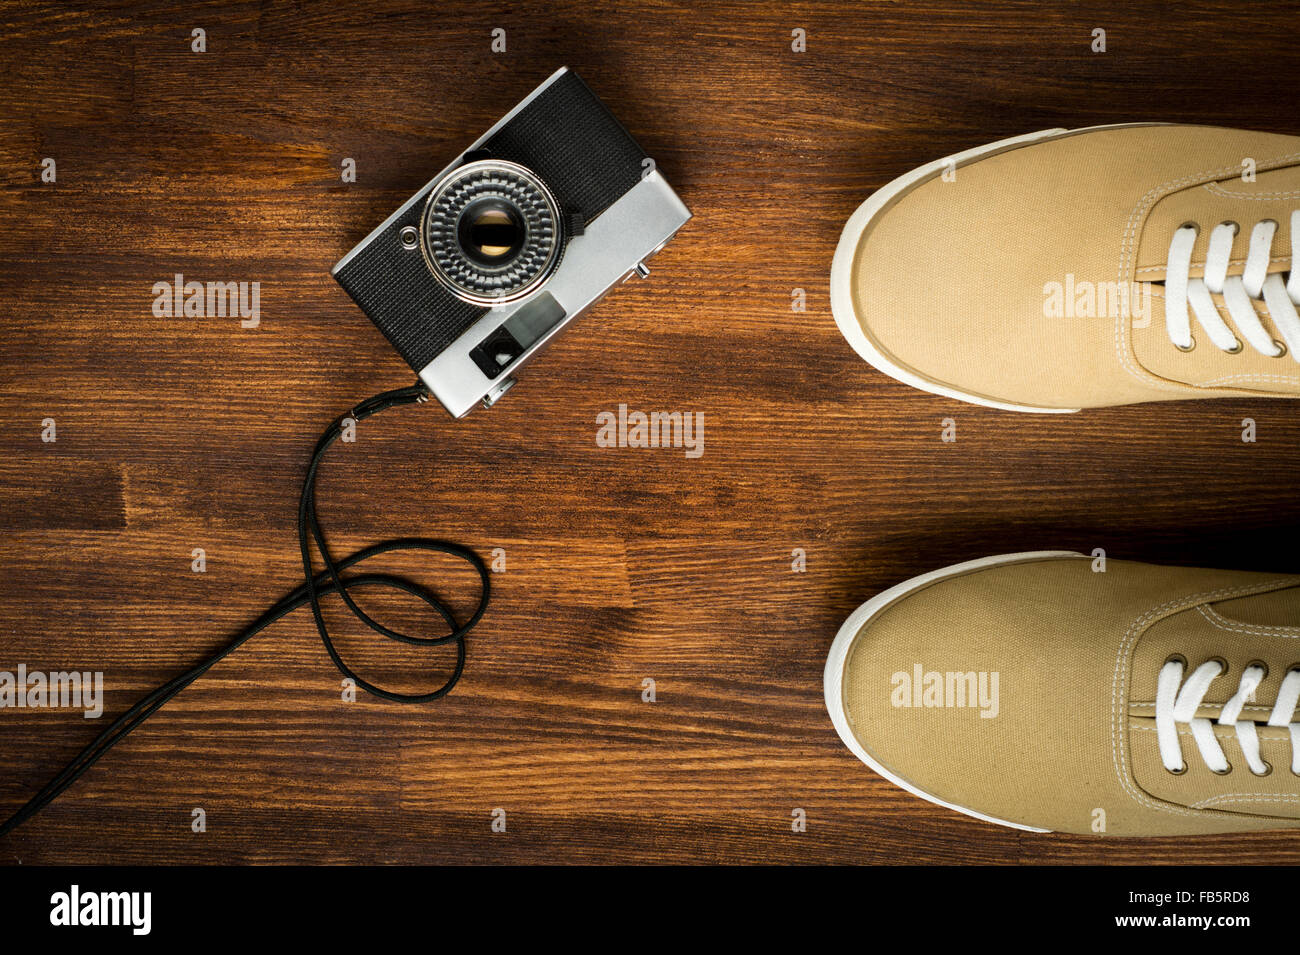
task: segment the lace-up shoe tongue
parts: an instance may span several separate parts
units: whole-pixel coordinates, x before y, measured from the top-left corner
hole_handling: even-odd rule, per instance
[[[1270,271],[1289,272],[1290,213],[1300,207],[1300,161],[1294,164],[1255,172],[1254,181],[1242,180],[1245,167],[1226,171],[1222,179],[1178,188],[1156,201],[1141,226],[1134,279],[1138,281],[1164,281],[1170,241],[1175,230],[1189,222],[1200,227],[1193,255],[1192,275],[1202,275],[1212,228],[1222,222],[1234,222],[1241,226],[1229,274],[1242,274],[1251,227],[1260,220],[1271,219],[1279,223]]]
[[[1135,648],[1126,710],[1128,743],[1134,782],[1149,797],[1187,808],[1300,819],[1300,777],[1293,772],[1294,745],[1300,738],[1295,702],[1300,693],[1300,676],[1292,673],[1300,656],[1300,628],[1294,627],[1293,589],[1233,599],[1230,603],[1193,606],[1158,621],[1144,633]]]

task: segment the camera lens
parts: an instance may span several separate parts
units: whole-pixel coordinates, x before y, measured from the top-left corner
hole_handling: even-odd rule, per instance
[[[461,299],[479,304],[493,304],[517,299],[537,289],[553,272],[563,252],[562,221],[557,203],[543,182],[528,169],[510,162],[487,159],[468,163],[452,171],[430,191],[424,214],[421,242],[425,259],[435,277]]]
[[[475,262],[486,267],[497,267],[514,259],[522,249],[526,238],[526,226],[518,209],[503,199],[491,197],[471,202],[459,218],[458,239],[462,251]]]

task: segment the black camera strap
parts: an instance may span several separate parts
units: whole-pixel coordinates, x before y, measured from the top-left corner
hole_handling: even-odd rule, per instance
[[[176,695],[258,633],[302,605],[310,603],[320,638],[337,669],[363,690],[382,699],[406,703],[427,702],[445,696],[461,678],[466,660],[466,638],[486,611],[490,594],[489,571],[477,553],[460,545],[439,540],[416,538],[383,541],[337,561],[331,556],[316,512],[315,481],[324,452],[342,436],[346,420],[360,421],[389,408],[426,401],[430,394],[422,383],[374,395],[334,421],[320,437],[313,452],[301,492],[298,517],[298,535],[304,570],[304,581],[263,613],[258,619],[205,660],[147,694],[117,718],[7,820],[0,824],[0,837],[6,835],[53,801],[111,748]],[[329,633],[320,607],[320,598],[337,593],[354,616],[372,630],[389,639],[408,644],[431,647],[455,643],[457,662],[443,685],[428,693],[408,694],[389,691],[362,678],[341,658]],[[342,572],[380,554],[401,550],[438,552],[463,559],[479,573],[482,592],[476,609],[464,624],[458,624],[452,610],[432,592],[397,575],[375,572],[344,576]],[[451,632],[435,637],[412,636],[392,629],[373,619],[351,598],[351,588],[388,587],[416,597],[438,613]],[[310,541],[314,541],[325,566],[323,572],[315,572]]]

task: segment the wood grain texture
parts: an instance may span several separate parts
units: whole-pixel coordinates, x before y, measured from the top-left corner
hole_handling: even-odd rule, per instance
[[[392,535],[440,536],[509,555],[458,690],[429,707],[340,701],[338,678],[303,612],[253,641],[168,705],[39,817],[0,843],[2,862],[1300,862],[1300,833],[1119,842],[1027,834],[977,823],[909,796],[868,771],[838,742],[821,705],[821,666],[838,624],[864,599],[902,579],[960,560],[1022,549],[1103,547],[1114,557],[1292,571],[1299,568],[1296,483],[1300,421],[1285,402],[1221,401],[1129,407],[1046,420],[985,410],[912,391],[866,368],[835,331],[826,299],[830,258],[843,221],[874,188],[932,158],[1038,128],[1150,120],[1236,125],[1296,134],[1294,6],[1238,13],[1226,0],[1165,4],[855,2],[389,3],[0,4],[0,303],[0,669],[103,669],[110,714],[214,648],[294,584],[300,569],[293,522],[305,459],[322,426],[358,400],[411,378],[407,368],[327,274],[342,254],[559,64],[575,67],[644,145],[696,215],[643,282],[626,285],[558,341],[499,406],[454,423],[435,406],[388,413],[327,459],[320,485],[321,515],[340,553]],[[94,724],[64,710],[0,712],[0,806],[15,807],[93,735]],[[705,413],[705,455],[597,448],[596,414],[619,406]],[[179,272],[198,281],[260,281],[262,320],[154,318],[151,287]],[[348,636],[340,644],[364,671],[407,691],[434,684],[446,662]],[[470,581],[436,562],[391,560],[388,567],[448,583],[459,607],[471,602]],[[1109,53],[1089,52],[1092,28],[1107,29]],[[956,445],[939,442],[941,418],[959,422]],[[191,28],[207,30],[207,53],[189,52]],[[1258,443],[1241,443],[1242,418],[1258,421]],[[807,53],[789,50],[792,28],[808,30]],[[489,831],[493,808],[508,810],[508,832]],[[507,53],[489,51],[492,28],[507,30]],[[189,831],[193,807],[207,810],[208,832]],[[38,179],[45,156],[57,160],[57,184]],[[791,573],[791,549],[807,550],[807,573]],[[807,810],[808,832],[791,833],[793,808]],[[791,289],[807,290],[808,311],[791,312]],[[339,181],[344,157],[357,160],[357,182]],[[207,551],[207,573],[190,572],[194,547]],[[57,443],[39,440],[44,418],[57,420]],[[657,703],[640,702],[643,679],[657,681]]]

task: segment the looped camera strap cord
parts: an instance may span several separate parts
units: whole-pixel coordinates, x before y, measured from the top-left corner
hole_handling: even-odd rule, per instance
[[[488,568],[474,551],[456,544],[430,539],[403,539],[380,542],[335,562],[330,553],[316,513],[315,482],[320,462],[326,450],[342,435],[345,419],[360,421],[389,408],[427,400],[429,393],[422,383],[374,395],[331,424],[317,441],[304,482],[298,512],[298,534],[304,569],[304,582],[268,609],[262,616],[204,661],[147,694],[108,726],[22,807],[0,826],[1,838],[51,803],[113,746],[194,681],[265,628],[304,604],[310,604],[320,637],[335,667],[368,693],[387,700],[408,703],[431,701],[446,695],[462,677],[466,658],[466,638],[487,609],[490,591]],[[320,598],[337,593],[351,612],[370,629],[390,639],[418,646],[456,645],[456,665],[442,686],[430,692],[415,694],[395,693],[364,680],[344,662],[336,649],[321,612]],[[401,550],[423,550],[451,555],[467,561],[479,574],[482,592],[474,613],[460,626],[450,608],[431,592],[398,576],[374,572],[344,576],[340,573],[379,554]],[[381,586],[398,590],[418,598],[438,613],[452,632],[439,637],[418,637],[395,631],[373,619],[351,598],[350,589]],[[308,534],[324,559],[325,571],[315,572]]]

